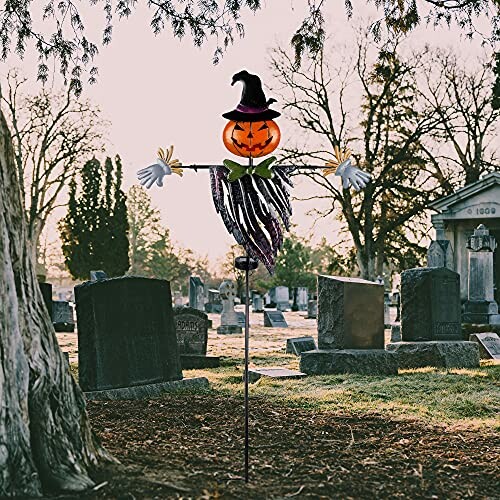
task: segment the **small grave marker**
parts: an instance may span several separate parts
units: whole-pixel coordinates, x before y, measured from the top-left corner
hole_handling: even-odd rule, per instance
[[[281,311],[264,311],[264,327],[280,327],[284,328],[288,327],[283,314]]]
[[[195,369],[212,368],[220,366],[220,361],[219,357],[206,355],[207,349],[209,320],[206,314],[196,309],[189,307],[177,307],[173,309],[174,318],[174,322],[182,369]]]
[[[287,340],[286,352],[300,356],[302,352],[308,352],[306,351],[316,350],[316,345],[313,337],[307,336],[309,337],[292,338]]]
[[[479,345],[480,357],[483,359],[500,359],[500,338],[497,333],[491,332],[487,332],[483,333],[476,333],[470,335],[469,340],[477,342]]]
[[[203,355],[207,353],[208,330],[208,318],[206,314],[196,309],[189,307],[176,307],[173,311],[177,341],[180,354],[199,354]]]
[[[267,377],[277,379],[295,379],[302,378],[306,376],[306,374],[299,371],[278,367],[268,367],[264,368],[254,368],[249,370],[249,377],[248,379],[250,383],[254,383],[262,377]]]
[[[53,301],[52,306],[52,319],[55,331],[58,332],[66,332],[70,333],[74,332],[75,324],[73,312],[73,308],[69,302],[65,301]]]

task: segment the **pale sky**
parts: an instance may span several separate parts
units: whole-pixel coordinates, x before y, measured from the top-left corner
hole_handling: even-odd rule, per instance
[[[268,51],[278,43],[288,47],[291,36],[305,15],[307,4],[305,0],[267,1],[257,14],[243,16],[246,36],[230,47],[218,66],[211,65],[214,43],[210,42],[199,48],[193,47],[189,35],[180,41],[172,37],[168,30],[155,38],[149,26],[151,12],[142,3],[128,20],[116,21],[111,45],[101,48],[95,62],[99,69],[98,84],[85,88],[85,95],[100,107],[110,123],[108,155],[121,154],[124,166],[124,190],[136,182],[136,171],[154,162],[157,148],[174,144],[174,155],[184,163],[220,164],[224,158],[234,158],[222,145],[221,133],[226,121],[221,114],[234,108],[240,100],[241,85],[230,86],[232,75],[242,69],[259,75],[263,81],[267,97],[275,97],[279,101],[272,107],[281,112],[279,96],[270,93],[267,87],[274,86],[269,68]],[[149,190],[155,205],[159,207],[165,225],[170,228],[172,238],[180,244],[215,261],[224,255],[232,241],[214,210],[210,191],[208,171],[197,173],[190,171],[182,179],[175,176],[167,177],[163,188],[154,187]],[[478,41],[471,42],[460,37],[458,29],[424,27],[413,33],[407,42],[410,47],[420,47],[424,44],[459,47],[462,54],[474,58],[483,51]],[[337,43],[355,41],[354,21],[347,21],[343,2],[330,0],[327,5],[335,6],[336,11],[327,17],[327,31]],[[309,234],[314,220],[305,213],[317,203],[294,201],[294,220],[300,234]],[[19,66],[27,76],[33,79],[33,88],[37,89],[35,58],[29,55],[20,63],[12,58],[0,67],[3,75],[10,66]],[[104,16],[102,5],[90,9],[84,22],[99,38]],[[337,240],[337,222],[331,220],[322,222],[314,228],[314,239],[319,240],[324,234],[331,243]],[[311,181],[304,180],[299,183],[294,193],[300,197],[318,191]],[[376,17],[376,11],[361,0],[355,3],[355,15]],[[282,142],[290,138],[292,131],[284,113],[277,121],[282,131]]]

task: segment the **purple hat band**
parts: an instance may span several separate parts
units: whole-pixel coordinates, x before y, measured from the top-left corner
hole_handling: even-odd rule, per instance
[[[258,107],[260,108],[247,106],[240,103],[236,108],[237,111],[244,113],[248,113],[252,114],[261,113],[268,110],[268,107]]]

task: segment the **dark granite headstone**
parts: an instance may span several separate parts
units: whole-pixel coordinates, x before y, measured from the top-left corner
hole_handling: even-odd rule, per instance
[[[384,349],[384,289],[383,285],[357,278],[349,278],[319,275],[318,280],[318,346],[319,350],[334,349]]]
[[[307,309],[308,313],[306,318],[311,319],[317,319],[317,299],[312,299],[308,301],[308,307]]]
[[[444,267],[442,268],[417,268],[404,271],[401,275],[401,336],[403,341],[462,340],[461,327],[460,278],[459,274]]]
[[[286,348],[286,352],[300,356],[302,352],[312,351],[316,349],[316,344],[313,337],[308,336],[310,337],[291,338],[287,340]]]
[[[53,314],[52,293],[52,284],[44,282],[39,282],[39,285],[43,298],[45,304],[49,314],[49,316],[51,319]]]
[[[74,332],[75,324],[74,320],[73,307],[69,302],[65,301],[53,301],[52,321],[56,332],[67,332],[71,333]]]
[[[122,277],[95,282],[87,282],[75,287],[75,292],[78,326],[78,343],[79,383],[84,391],[95,391],[153,384],[182,379],[181,368],[173,316],[170,286],[169,281],[137,277]]]
[[[198,277],[191,276],[189,280],[189,306],[202,311],[204,310],[204,285],[200,278]]]
[[[280,311],[264,311],[264,327],[288,327],[286,321],[282,312]]]
[[[204,313],[196,309],[189,307],[177,307],[173,309],[175,329],[176,333],[178,346],[180,354],[194,354],[205,355],[207,351],[208,331],[208,316]]]
[[[500,338],[497,333],[491,332],[487,332],[483,333],[476,333],[470,335],[470,341],[478,342],[479,346],[480,357],[483,359],[500,359]]]

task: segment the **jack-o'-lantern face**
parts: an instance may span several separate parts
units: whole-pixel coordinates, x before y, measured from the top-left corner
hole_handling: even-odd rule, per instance
[[[224,144],[229,151],[237,156],[257,158],[269,154],[276,149],[280,140],[280,131],[278,125],[272,120],[255,122],[229,121],[225,127],[223,133],[223,140]]]

